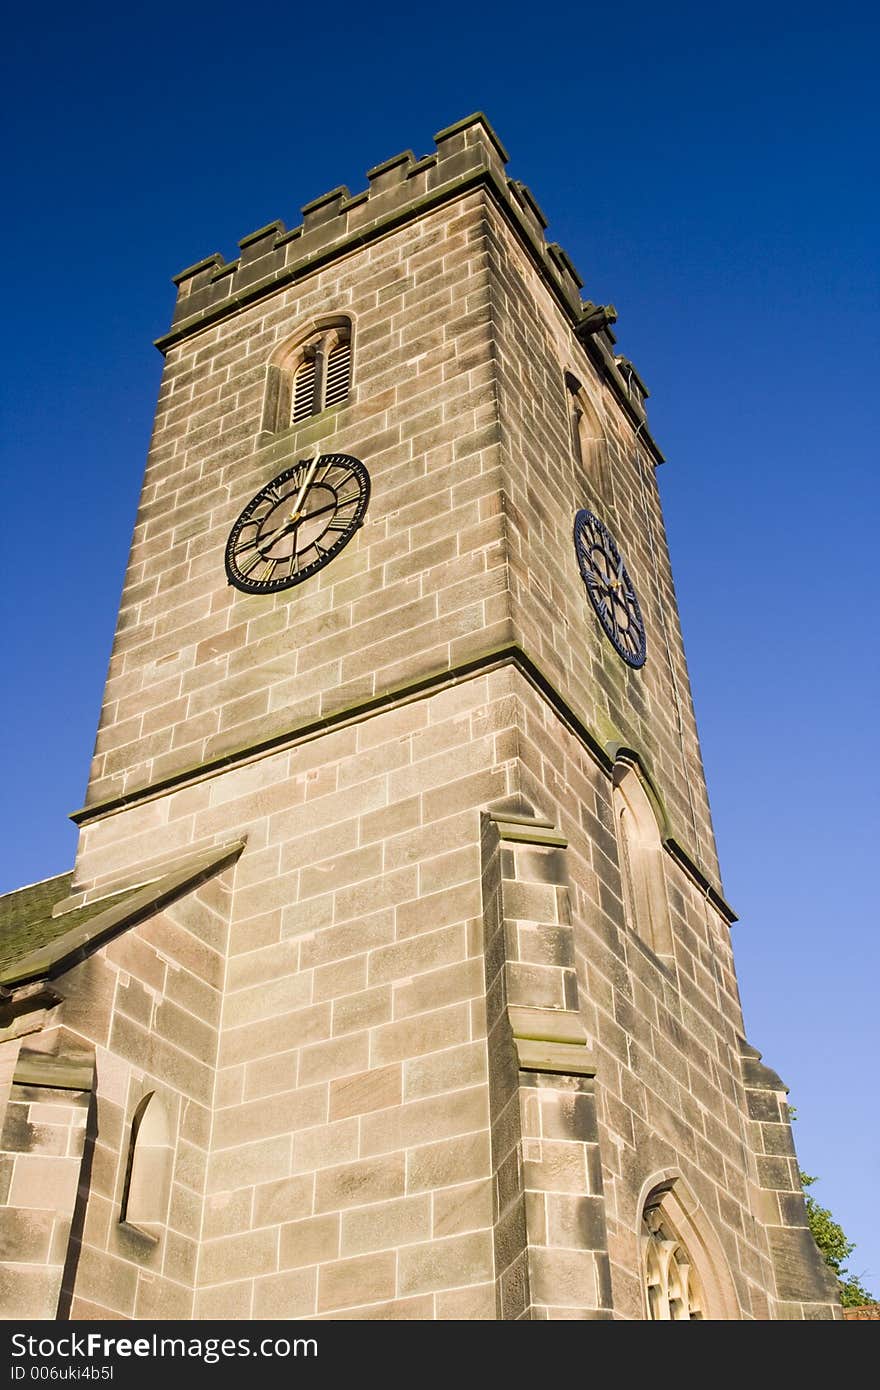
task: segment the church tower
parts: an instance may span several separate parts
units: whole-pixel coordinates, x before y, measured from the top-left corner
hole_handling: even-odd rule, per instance
[[[616,350],[613,309],[592,304],[527,187],[507,177],[505,149],[481,114],[441,131],[428,158],[403,153],[370,170],[365,192],[337,188],[305,206],[299,227],[275,223],[245,237],[232,264],[215,255],[182,272],[139,509],[73,872],[2,900],[0,1095],[9,1220],[20,1242],[0,1277],[15,1316],[91,1318],[831,1318],[840,1314],[807,1224],[782,1083],[746,1041],[693,710],[655,475],[662,456],[648,429],[641,376]]]

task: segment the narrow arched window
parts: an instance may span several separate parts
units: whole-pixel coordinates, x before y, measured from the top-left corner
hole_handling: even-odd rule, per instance
[[[619,850],[626,924],[660,956],[672,956],[672,944],[665,884],[662,843],[658,824],[649,798],[635,769],[622,761],[616,765],[614,774],[613,803]]]
[[[135,1226],[151,1235],[158,1235],[157,1229],[166,1219],[170,1189],[173,1154],[172,1134],[165,1108],[155,1093],[151,1092],[141,1100],[132,1118],[127,1166],[119,1221]]]
[[[595,501],[611,502],[611,476],[608,458],[608,442],[597,409],[580,381],[570,372],[565,372],[565,381],[569,404],[569,418],[573,453],[576,461],[583,470]]]

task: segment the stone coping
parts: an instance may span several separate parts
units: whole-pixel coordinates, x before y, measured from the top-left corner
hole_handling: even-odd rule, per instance
[[[582,1044],[553,1042],[530,1039],[514,1038],[519,1070],[592,1077],[596,1075],[597,1065],[594,1055]]]
[[[244,848],[245,840],[219,845],[151,869],[147,881],[113,893],[108,906],[108,894],[89,903],[70,898],[69,914],[76,925],[6,965],[0,973],[0,984],[9,988],[39,978],[53,977],[70,968],[111,936],[156,912],[177,896],[192,889],[230,862],[235,860]],[[63,923],[67,913],[61,911],[52,920],[56,926]]]
[[[95,1072],[95,1057],[54,1055],[24,1049],[20,1052],[11,1083],[15,1085],[85,1092],[94,1090]]]

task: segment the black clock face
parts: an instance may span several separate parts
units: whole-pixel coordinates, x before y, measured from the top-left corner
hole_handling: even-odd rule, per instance
[[[302,582],[332,560],[354,536],[362,521],[369,500],[370,482],[366,468],[358,459],[342,454],[328,454],[301,461],[272,480],[248,504],[230,531],[225,558],[228,581],[249,594],[265,594],[280,591]]]
[[[585,508],[576,513],[574,528],[574,543],[580,571],[592,605],[606,634],[623,660],[635,668],[642,667],[646,658],[646,638],[644,622],[636,593],[616,541],[600,519]]]

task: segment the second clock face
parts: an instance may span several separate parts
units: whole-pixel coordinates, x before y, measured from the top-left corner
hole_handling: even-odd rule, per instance
[[[591,602],[606,634],[623,660],[635,668],[642,667],[646,657],[646,638],[644,622],[636,593],[615,540],[601,520],[588,510],[582,509],[575,514],[574,543],[580,571]]]
[[[366,467],[358,460],[345,454],[327,454],[304,460],[278,475],[253,498],[234,524],[226,546],[226,568],[229,581],[243,591],[255,594],[274,593],[302,582],[332,560],[352,538],[361,524],[369,500],[370,482]]]

